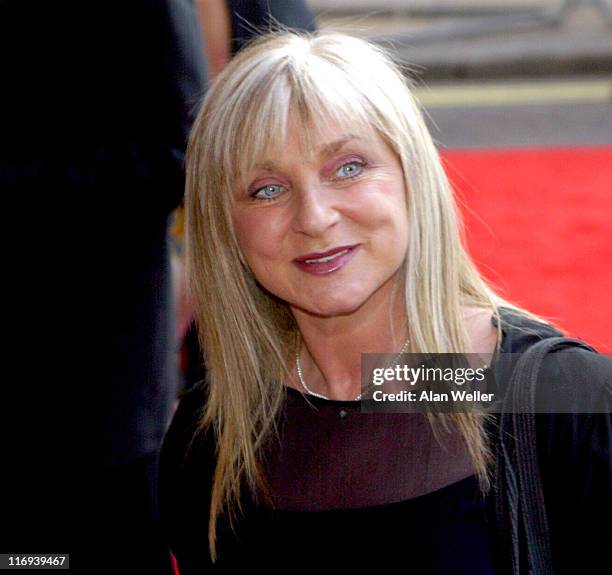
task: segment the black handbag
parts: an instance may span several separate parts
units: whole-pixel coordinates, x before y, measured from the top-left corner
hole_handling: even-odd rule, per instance
[[[526,350],[512,368],[499,419],[495,463],[494,489],[497,526],[505,556],[510,556],[512,575],[519,575],[525,565],[530,575],[553,575],[554,571],[547,518],[536,445],[536,420],[534,411],[537,381],[546,354],[568,348],[581,348],[597,353],[594,348],[579,340],[563,337],[553,337],[539,341]],[[501,354],[497,372],[503,373],[510,367]]]

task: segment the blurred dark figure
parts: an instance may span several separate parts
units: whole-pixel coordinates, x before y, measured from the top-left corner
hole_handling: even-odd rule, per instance
[[[193,0],[198,11],[203,30],[203,36],[206,40],[206,48],[211,76],[216,76],[234,54],[238,51],[253,37],[278,28],[307,31],[315,31],[316,27],[314,15],[304,0],[222,0]]]
[[[25,2],[17,0],[0,4],[0,45],[2,56],[2,81],[0,183],[5,201],[4,232],[8,292],[5,300],[6,372],[14,374],[3,386],[2,472],[0,482],[0,553],[69,553],[73,573],[171,573],[170,559],[156,520],[156,457],[177,389],[177,369],[167,241],[167,218],[183,197],[183,154],[193,114],[206,88],[206,65],[195,8],[189,0],[164,0]]]
[[[243,47],[248,40],[263,32],[269,31],[270,27],[279,24],[285,28],[296,30],[312,31],[316,29],[314,16],[304,0],[289,0],[281,1],[259,0],[228,0],[231,8],[232,38],[233,36],[232,53],[234,54]]]

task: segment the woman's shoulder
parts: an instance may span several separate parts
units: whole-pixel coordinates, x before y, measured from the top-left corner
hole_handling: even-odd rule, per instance
[[[561,331],[549,323],[534,318],[517,310],[506,307],[500,307],[498,311],[502,334],[501,351],[504,353],[520,353],[524,351],[534,344],[543,339],[553,337],[558,337],[563,335]],[[494,326],[497,327],[498,323],[497,319],[494,314],[491,319]]]
[[[198,433],[201,418],[208,396],[208,387],[205,380],[200,380],[183,393],[164,437],[162,445],[162,463],[176,462],[177,464],[197,445],[201,449],[202,445],[210,435],[210,433],[202,434]]]
[[[597,353],[589,346],[579,340],[553,339],[563,337],[563,333],[553,326],[508,308],[501,308],[499,314],[503,336],[500,353],[497,357],[495,373],[497,390],[505,397],[510,388],[514,388],[520,379],[520,385],[535,385],[535,411],[541,413],[605,413],[610,411],[612,380],[612,360],[608,356]],[[545,344],[546,339],[550,343],[545,349],[535,344]],[[520,370],[514,369],[521,366]]]
[[[547,412],[564,413],[610,413],[612,406],[612,360],[608,356],[578,347],[569,347],[546,355],[542,362],[541,372],[539,380],[540,390],[538,397],[543,403]]]
[[[543,411],[562,413],[581,413],[604,412],[609,409],[610,391],[612,384],[612,361],[609,356],[597,353],[589,346],[584,347],[566,342],[551,347],[550,353],[543,354],[538,374],[538,399]],[[502,353],[512,354],[512,361],[508,363],[513,367],[523,353],[534,350],[534,345],[547,339],[563,337],[563,333],[553,326],[508,308],[500,308],[499,313],[503,336],[501,348]],[[531,366],[537,358],[530,358]]]
[[[193,418],[198,418],[208,398],[208,383],[204,378],[190,385],[180,396],[178,405],[172,421],[179,421],[186,423],[195,419]]]
[[[197,484],[202,485],[211,482],[215,463],[215,449],[214,432],[211,427],[202,432],[200,422],[208,394],[206,382],[198,382],[183,394],[162,442],[159,464],[159,495],[161,508],[176,507],[181,498]]]

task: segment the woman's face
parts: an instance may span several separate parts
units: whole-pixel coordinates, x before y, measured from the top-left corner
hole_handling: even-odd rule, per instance
[[[291,122],[286,145],[261,160],[247,176],[244,184],[236,192],[233,215],[238,240],[247,262],[258,281],[269,291],[288,303],[295,313],[303,312],[325,317],[351,313],[367,305],[375,305],[391,297],[394,281],[406,254],[408,233],[405,185],[399,158],[378,135],[353,135],[331,126],[313,138],[313,149],[305,150],[300,146],[299,124]]]

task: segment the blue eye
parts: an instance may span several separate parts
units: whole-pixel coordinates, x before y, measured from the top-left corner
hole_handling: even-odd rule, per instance
[[[354,177],[359,175],[363,172],[364,166],[361,162],[353,161],[341,165],[341,167],[337,169],[335,173],[336,177],[341,178],[349,178]]]
[[[253,198],[260,199],[269,200],[274,199],[280,195],[284,190],[284,186],[277,184],[270,184],[256,190],[252,195]]]

